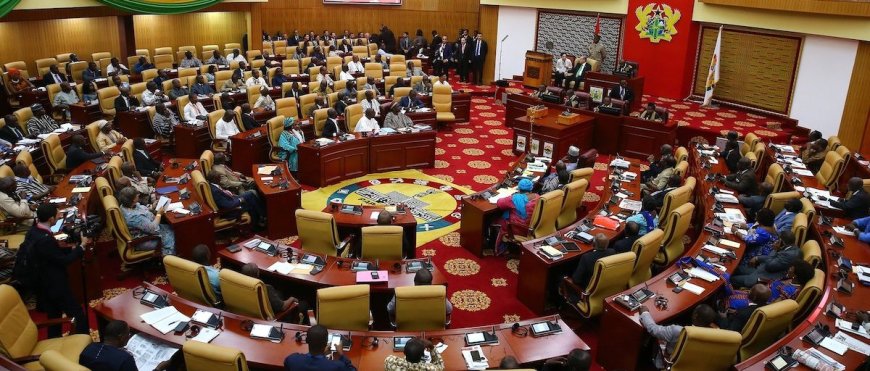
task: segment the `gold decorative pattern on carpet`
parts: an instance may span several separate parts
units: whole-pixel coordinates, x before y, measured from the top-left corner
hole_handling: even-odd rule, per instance
[[[497,183],[500,179],[496,177],[491,175],[477,175],[473,178],[475,182],[486,185],[491,185]]]
[[[503,320],[505,324],[510,324],[518,322],[521,320],[521,316],[514,314],[506,314],[504,315],[503,316]]]
[[[471,168],[476,169],[487,169],[491,167],[491,165],[489,162],[476,160],[477,161],[472,161],[468,162],[468,166]]]
[[[494,287],[506,287],[507,285],[507,280],[504,278],[491,278],[491,285]]]
[[[441,160],[436,160],[435,163],[435,168],[447,168],[449,165],[449,163],[445,161]]]
[[[600,197],[599,195],[594,193],[586,192],[585,194],[584,192],[583,202],[596,202],[600,201]]]
[[[480,156],[486,153],[482,150],[478,148],[467,148],[462,150],[462,153],[469,156]]]
[[[453,247],[460,247],[460,234],[457,232],[450,232],[438,238],[440,242],[446,246]]]
[[[474,138],[461,138],[458,140],[460,143],[467,144],[478,144],[479,142],[480,141]]]
[[[511,259],[506,262],[506,266],[509,270],[515,274],[518,274],[519,259]]]
[[[503,123],[497,120],[485,120],[484,123],[485,125],[490,126],[502,126],[503,124]]]
[[[450,298],[450,301],[456,309],[473,312],[485,310],[491,305],[491,300],[485,293],[475,290],[461,290],[453,293]]]
[[[471,276],[479,273],[480,269],[480,265],[476,262],[474,260],[462,258],[457,258],[455,259],[451,259],[445,262],[444,267],[445,271],[453,275],[466,277],[467,276]]]
[[[434,249],[422,249],[421,251],[421,255],[425,257],[432,257],[436,255],[437,251]]]

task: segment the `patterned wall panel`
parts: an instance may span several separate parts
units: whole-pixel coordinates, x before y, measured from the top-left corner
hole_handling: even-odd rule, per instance
[[[588,47],[592,42],[593,34],[597,16],[591,15],[551,12],[540,10],[538,14],[536,51],[553,54],[556,58],[562,52],[579,56],[588,54]],[[621,33],[623,26],[623,18],[601,17],[601,43],[605,46],[606,56],[605,61],[601,68],[602,72],[609,72],[614,69],[620,53]],[[552,42],[553,46],[552,51],[546,48],[548,42]]]
[[[802,39],[795,37],[727,29],[723,30],[721,52],[720,78],[714,94],[714,99],[755,107],[784,114],[788,114]],[[702,31],[700,51],[698,58],[693,94],[703,95],[710,61],[718,32],[718,28],[704,27]]]

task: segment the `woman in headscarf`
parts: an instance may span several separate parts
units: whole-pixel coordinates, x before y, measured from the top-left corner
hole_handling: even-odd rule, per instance
[[[502,226],[496,241],[496,255],[501,255],[507,252],[507,245],[503,243],[503,239],[506,234],[526,236],[528,232],[529,220],[534,210],[539,195],[532,193],[534,183],[530,179],[522,178],[517,185],[517,192],[509,197],[505,197],[497,201],[497,207],[504,212]]]
[[[298,159],[297,146],[305,141],[304,135],[301,130],[297,121],[292,117],[286,117],[283,123],[285,129],[281,134],[278,141],[279,153],[279,157],[286,161],[290,172],[295,176],[298,169]]]
[[[15,68],[10,68],[8,71],[10,87],[13,94],[19,94],[26,90],[32,89],[34,87],[32,83],[27,79],[22,77],[19,69]]]

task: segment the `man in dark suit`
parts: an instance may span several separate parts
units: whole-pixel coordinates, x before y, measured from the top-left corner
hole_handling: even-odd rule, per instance
[[[615,254],[614,250],[608,247],[609,242],[607,238],[604,234],[599,233],[595,236],[593,241],[594,249],[587,253],[582,255],[577,267],[573,273],[572,280],[576,285],[585,290],[592,276],[595,264],[600,259]]]
[[[789,230],[781,231],[775,250],[768,255],[762,255],[751,258],[746,264],[740,264],[731,276],[730,281],[734,287],[750,287],[762,280],[772,281],[783,278],[794,263],[802,258],[802,253],[799,247],[795,246],[795,235]]]
[[[574,68],[571,72],[572,75],[570,80],[566,79],[566,86],[570,81],[574,81],[574,88],[579,91],[580,83],[584,81],[587,73],[592,70],[590,69],[592,68],[591,64],[587,63],[587,59],[584,55],[576,59]]]
[[[724,151],[720,155],[724,158],[726,166],[730,172],[735,172],[737,169],[737,164],[742,157],[740,150],[739,142],[730,140],[726,143]]]
[[[71,138],[71,144],[67,150],[66,155],[66,168],[70,170],[74,169],[86,161],[102,157],[103,153],[97,152],[94,153],[86,151],[88,144],[87,139],[81,135],[76,135]]]
[[[754,172],[751,167],[751,163],[749,159],[743,156],[738,162],[738,170],[736,173],[728,175],[725,179],[724,184],[740,194],[747,195],[753,195],[757,189],[757,184]]]
[[[21,129],[15,116],[11,114],[4,116],[5,125],[0,129],[0,139],[5,140],[14,145],[20,140],[25,138],[24,132]]]
[[[417,91],[411,90],[407,96],[401,98],[399,103],[399,107],[411,109],[416,109],[421,108],[425,106],[423,102],[419,99]]]
[[[252,109],[248,103],[244,103],[241,107],[242,111],[242,122],[245,130],[250,130],[258,128],[260,126],[254,118],[252,113]]]
[[[610,90],[609,96],[613,99],[617,99],[622,100],[630,103],[633,99],[633,93],[632,89],[628,86],[627,81],[623,79],[620,81],[619,85]]]
[[[133,157],[136,168],[143,176],[158,178],[162,169],[160,162],[153,159],[147,151],[144,139],[142,137],[133,139],[134,148]]]
[[[847,217],[854,220],[868,216],[868,208],[870,208],[870,197],[863,187],[863,180],[858,177],[853,177],[848,182],[848,193],[845,200],[831,200],[830,202],[831,206],[844,210]]]
[[[237,195],[230,191],[223,188],[219,185],[220,181],[220,175],[215,172],[210,172],[207,176],[214,201],[219,210],[227,210],[237,208],[241,208],[241,212],[248,212],[251,218],[252,224],[256,226],[264,226],[264,221],[261,217],[265,215],[265,208],[255,190],[247,190],[242,192]],[[240,213],[230,213],[225,217],[237,217]]]
[[[657,208],[662,208],[665,197],[669,192],[681,186],[682,182],[682,177],[678,174],[673,174],[668,180],[668,184],[664,189],[651,193],[649,197],[652,197],[655,202]]]
[[[68,82],[66,75],[60,72],[56,64],[51,66],[49,72],[44,75],[42,81],[45,86],[53,84],[58,84],[64,82]]]
[[[768,299],[771,295],[770,289],[764,284],[759,283],[752,286],[748,294],[749,303],[748,306],[737,309],[734,313],[722,314],[718,322],[719,329],[741,332],[743,328],[755,310],[767,304]]]
[[[134,108],[139,106],[139,101],[135,97],[130,95],[130,91],[129,87],[119,87],[120,95],[115,98],[114,105],[116,112],[125,112],[129,111]]]
[[[331,107],[327,112],[328,117],[324,126],[321,137],[326,138],[331,138],[335,135],[341,135],[343,134],[337,120],[337,111]]]
[[[762,208],[764,203],[773,190],[773,185],[767,182],[763,182],[759,184],[757,195],[739,195],[738,200],[745,209],[747,218],[751,221],[755,221],[755,214]]]
[[[478,33],[475,38],[472,44],[471,53],[472,57],[471,58],[474,76],[474,82],[478,85],[482,85],[482,79],[483,67],[488,50],[488,46],[481,33]]]
[[[639,237],[639,225],[635,222],[631,221],[626,223],[625,232],[625,236],[621,239],[615,242],[613,249],[617,254],[632,251],[633,244]]]
[[[450,43],[442,42],[438,46],[433,52],[432,57],[433,73],[435,76],[439,76],[448,72],[450,60],[453,58],[453,52],[452,47]]]

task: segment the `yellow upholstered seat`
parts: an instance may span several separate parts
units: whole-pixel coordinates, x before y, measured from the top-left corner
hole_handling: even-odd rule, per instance
[[[668,370],[675,371],[691,371],[698,370],[721,371],[730,370],[741,343],[742,338],[740,333],[733,331],[693,326],[685,326],[682,330],[672,353],[667,361],[671,366]]]
[[[819,300],[821,300],[825,278],[825,272],[817,268],[814,271],[814,276],[807,282],[803,286],[795,299],[799,307],[796,312],[792,321],[792,328],[805,319],[817,306]]]
[[[160,69],[170,69],[173,67],[174,57],[172,54],[167,54],[165,55],[155,55],[153,58],[155,68]]]
[[[670,191],[665,195],[662,206],[659,212],[659,228],[666,230],[670,222],[671,212],[677,208],[687,203],[691,200],[693,189],[693,185],[688,184],[690,183],[694,184],[694,177],[689,177],[684,185]]]
[[[452,90],[450,86],[444,85],[435,85],[433,88],[432,105],[436,113],[436,122],[452,122],[456,120],[455,114],[453,113],[452,100]]]
[[[245,356],[240,350],[232,348],[196,341],[186,341],[182,347],[185,363],[188,370],[229,371],[245,371],[249,370]]]
[[[58,134],[50,134],[46,139],[41,142],[41,147],[47,164],[50,170],[51,174],[56,174],[58,171],[66,168],[66,156]]]
[[[802,246],[805,241],[807,237],[808,222],[808,218],[806,214],[802,213],[797,213],[793,221],[792,229],[795,239],[796,246]]]
[[[814,240],[810,239],[805,241],[803,245],[801,245],[801,249],[803,260],[811,264],[815,268],[821,267],[822,261],[822,255],[820,246],[818,242]]]
[[[32,155],[30,151],[20,151],[16,157],[15,164],[22,164],[26,166],[29,170],[31,175],[36,181],[40,183],[44,183],[43,179],[37,168],[34,163]]]
[[[315,134],[317,137],[321,136],[327,120],[329,108],[322,108],[314,111],[314,117],[313,115],[314,122]]]
[[[524,236],[515,235],[514,239],[521,242],[550,235],[556,232],[556,221],[561,211],[562,203],[564,196],[563,191],[559,190],[555,190],[540,196],[537,201],[533,212],[529,220],[528,234]]]
[[[88,68],[88,63],[83,61],[78,61],[80,62],[75,62],[69,63],[67,67],[70,72],[69,78],[78,83],[83,83],[83,72]]]
[[[328,213],[302,209],[297,209],[295,212],[296,221],[299,234],[300,245],[303,250],[322,255],[336,256],[338,252],[337,249],[341,241],[333,215]]]
[[[778,163],[774,163],[769,166],[765,176],[764,181],[770,183],[773,187],[773,193],[777,193],[781,191],[784,183],[785,175],[784,169]]]
[[[107,224],[110,228],[120,257],[124,265],[128,265],[140,263],[156,257],[161,251],[160,249],[136,251],[136,247],[141,244],[148,241],[161,241],[159,236],[154,235],[135,238],[129,230],[123,214],[120,209],[118,202],[114,196],[110,195],[102,198],[102,202],[106,214]],[[162,242],[157,243],[162,245]]]
[[[442,285],[429,285],[425,286],[396,287],[395,292],[396,299],[395,316],[395,323],[397,331],[424,331],[443,330],[447,321],[446,314],[446,287]]]
[[[80,365],[77,360],[73,360],[66,358],[63,354],[56,350],[47,350],[39,356],[39,364],[47,371],[89,371],[89,369]]]
[[[283,123],[285,119],[284,115],[279,115],[268,120],[266,124],[267,128],[268,141],[270,145],[270,160],[274,162],[284,162],[279,155],[279,147],[278,145],[280,136],[284,130]],[[288,98],[283,98],[278,100],[279,101]]]
[[[398,76],[403,77],[405,76],[407,72],[407,68],[405,64],[403,63],[391,63],[389,66],[389,72],[390,76]]]
[[[787,202],[792,199],[796,199],[801,198],[801,193],[794,191],[789,192],[770,193],[763,204],[763,208],[767,208],[774,212],[774,214],[778,214],[784,207]]]
[[[847,167],[848,167],[852,157],[851,151],[846,147],[840,144],[834,151],[838,153],[843,159],[843,164],[840,168],[840,172],[836,175],[838,180],[842,175]]]
[[[154,49],[154,54],[155,56],[160,55],[172,55],[174,50],[170,47],[158,47]]]
[[[113,117],[116,115],[116,111],[114,107],[114,102],[117,97],[120,96],[120,90],[114,86],[109,86],[111,87],[102,88],[97,91],[97,95],[100,106],[101,112],[105,115],[109,117]]]
[[[362,105],[358,103],[347,106],[345,112],[345,116],[349,119],[346,122],[348,126],[348,130],[351,132],[355,131],[356,126],[360,119],[364,115],[364,111]]]
[[[583,317],[588,318],[596,317],[603,311],[605,298],[624,290],[631,276],[636,258],[634,252],[626,252],[601,258],[596,261],[587,287],[581,288],[575,285],[570,277],[564,277],[562,283],[563,297],[570,297],[564,290],[574,291],[579,297],[579,301],[574,303],[576,308]]]
[[[207,118],[210,136],[212,141],[211,150],[217,152],[226,152],[228,148],[228,144],[226,140],[217,139],[216,134],[216,125],[218,121],[222,119],[226,111],[222,109],[218,109],[208,113]]]
[[[317,94],[311,93],[300,96],[299,102],[301,109],[301,113],[304,118],[309,118],[309,112],[310,108],[314,105],[316,100]]]
[[[292,97],[288,98],[282,98],[275,100],[276,112],[276,116],[292,117],[298,119],[298,109],[296,99]]]
[[[581,168],[570,171],[569,182],[573,182],[584,178],[587,182],[591,182],[591,178],[594,172],[594,168]]]
[[[224,46],[225,49],[241,49],[241,44],[239,43],[225,43]]]
[[[58,63],[57,58],[42,58],[35,61],[37,69],[37,77],[41,78],[43,76],[49,72],[52,65],[57,65]]]
[[[365,227],[361,228],[361,254],[363,258],[368,259],[395,260],[402,260],[403,228],[399,226],[381,225]]]
[[[214,218],[214,227],[215,231],[222,231],[249,227],[251,223],[251,218],[248,212],[243,212],[239,209],[221,210],[217,207],[212,194],[210,186],[203,175],[198,169],[191,172],[191,180],[200,199],[202,199],[207,206],[218,214]],[[228,213],[232,213],[236,216],[227,216]]]
[[[681,146],[678,146],[674,152],[674,156],[676,161],[678,163],[682,161],[688,161],[688,151],[685,147]]]
[[[328,328],[356,331],[368,331],[371,319],[369,310],[370,296],[370,285],[347,285],[320,289],[317,290],[317,323]]]
[[[833,151],[837,149],[838,147],[842,145],[842,143],[839,137],[837,136],[830,136],[828,139],[828,145],[826,149],[828,151]]]
[[[18,123],[20,129],[25,135],[29,135],[27,127],[27,121],[34,116],[31,107],[23,107],[13,112],[14,117],[15,116]]]
[[[563,190],[564,194],[560,213],[557,219],[556,226],[558,229],[564,228],[573,223],[577,220],[577,209],[582,205],[582,201],[588,186],[588,181],[581,179],[565,185]]]
[[[353,55],[358,57],[361,58],[365,58],[369,56],[368,47],[366,46],[353,46],[353,50],[352,51]]]
[[[756,158],[756,162],[755,162],[753,171],[757,172],[761,163],[762,163],[761,159],[763,159],[766,150],[766,146],[763,143],[759,141],[754,145],[753,154],[754,154]]]
[[[646,281],[652,277],[652,272],[651,267],[654,260],[659,251],[664,235],[664,231],[658,228],[656,228],[651,231],[636,239],[632,246],[632,251],[637,257],[633,271],[628,283],[628,287],[632,287]]]
[[[392,98],[396,103],[404,97],[408,96],[413,89],[410,87],[397,87],[393,89],[393,94]]]
[[[371,77],[377,79],[381,79],[384,77],[382,65],[380,63],[370,62],[365,64],[365,77]]]
[[[266,320],[272,320],[276,319],[270,303],[266,286],[260,279],[248,276],[238,272],[228,269],[223,269],[219,272],[221,292],[225,309],[233,313]]]
[[[739,352],[739,360],[746,360],[774,343],[789,327],[796,312],[799,308],[798,302],[788,299],[766,305],[759,308],[754,311],[745,325],[742,332],[742,343]]]
[[[217,296],[211,285],[205,268],[203,265],[175,256],[164,256],[163,261],[169,282],[176,294],[181,297],[198,303],[203,305],[212,306],[216,305],[218,302]]]
[[[835,151],[828,151],[822,164],[819,171],[814,175],[820,184],[829,190],[833,190],[837,187],[838,176],[842,171],[845,161],[841,155]]]
[[[101,200],[106,196],[114,195],[114,190],[113,185],[110,185],[108,180],[104,177],[100,176],[95,178],[95,184],[97,192]]]
[[[678,175],[682,178],[683,178],[687,175],[688,171],[688,162],[686,161],[681,161],[675,166],[674,171],[674,175]]]
[[[109,159],[107,166],[106,173],[107,179],[113,187],[122,176],[120,168],[123,163],[123,159],[118,156],[114,156]]]
[[[684,250],[683,238],[691,222],[691,217],[695,207],[693,203],[685,203],[671,212],[670,217],[671,221],[666,228],[661,249],[653,261],[659,265],[669,265],[675,260],[683,254]]]

